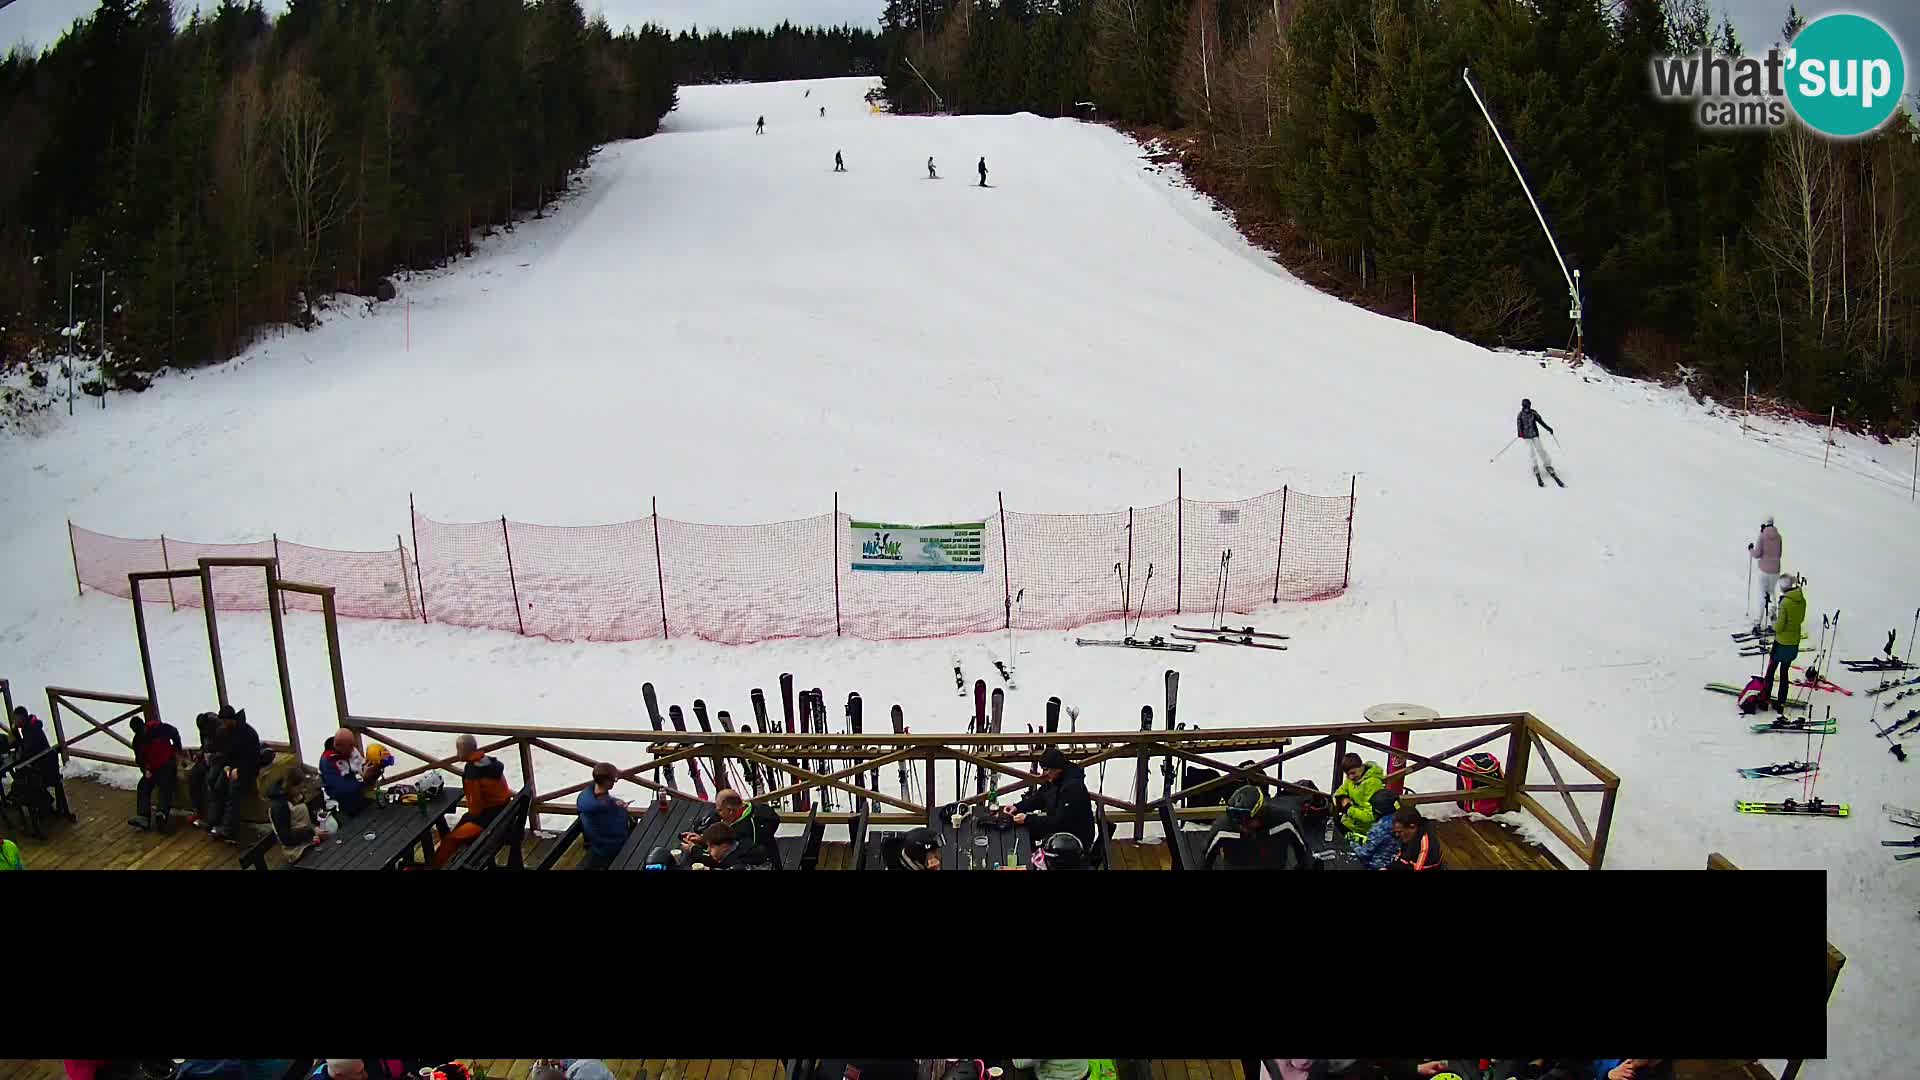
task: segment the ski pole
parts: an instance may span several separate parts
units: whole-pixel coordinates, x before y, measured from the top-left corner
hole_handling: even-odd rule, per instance
[[[1489,463],[1491,463],[1504,454],[1514,443],[1518,441],[1518,436],[1510,440],[1509,443],[1502,447],[1493,457],[1489,459]]]
[[[1754,560],[1749,548],[1749,556],[1746,561],[1747,571],[1747,582],[1745,590],[1745,618],[1752,618],[1751,602],[1752,598],[1751,591],[1752,572]]]
[[[1916,632],[1920,632],[1920,608],[1916,608],[1914,627],[1910,632],[1909,644],[1902,662],[1904,671],[1909,666],[1913,650],[1914,637]]]

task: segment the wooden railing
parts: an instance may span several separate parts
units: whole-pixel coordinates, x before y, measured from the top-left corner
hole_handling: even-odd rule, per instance
[[[1592,869],[1603,863],[1619,778],[1529,713],[1372,723],[1240,729],[1029,734],[825,734],[697,733],[471,724],[353,715],[346,725],[421,763],[386,776],[390,784],[458,764],[453,754],[436,754],[411,744],[415,733],[450,737],[470,733],[485,753],[507,750],[518,759],[523,784],[535,788],[532,823],[538,829],[540,814],[575,814],[572,797],[587,787],[596,758],[567,744],[589,744],[617,767],[620,779],[658,795],[687,799],[704,798],[680,785],[677,770],[703,768],[715,781],[767,802],[804,794],[829,806],[820,819],[841,825],[868,807],[874,824],[918,824],[946,803],[975,804],[1014,795],[1036,782],[1035,761],[1045,746],[1056,746],[1088,772],[1090,793],[1112,822],[1135,824],[1135,837],[1169,803],[1181,817],[1212,816],[1218,807],[1181,805],[1230,785],[1253,783],[1278,791],[1306,790],[1266,771],[1329,747],[1335,760],[1328,791],[1340,781],[1338,761],[1350,748],[1369,747],[1408,761],[1389,781],[1433,770],[1475,780],[1473,799],[1499,799],[1504,810],[1524,810],[1538,819]],[[1490,782],[1445,760],[1505,738],[1506,778]],[[1453,738],[1483,730],[1434,755],[1388,746],[1395,732],[1446,732]],[[1097,779],[1112,762],[1130,762],[1134,771],[1131,797],[1111,796]],[[536,770],[536,756],[569,762],[575,782],[543,789]],[[1174,785],[1175,763],[1192,763],[1222,774],[1190,787]],[[1594,783],[1567,783],[1549,745],[1592,775]],[[1458,801],[1458,791],[1404,794],[1408,804]],[[1574,799],[1574,794],[1599,795],[1598,812],[1591,827]],[[1547,792],[1560,794],[1571,825],[1532,795]],[[1554,781],[1550,785],[1527,782],[1536,756]],[[1149,797],[1156,764],[1160,766],[1162,794]],[[1215,755],[1231,752],[1256,758],[1228,761]],[[846,812],[831,809],[835,796],[845,796]]]

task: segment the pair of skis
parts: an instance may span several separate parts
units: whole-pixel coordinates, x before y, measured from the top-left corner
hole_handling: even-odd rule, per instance
[[[1545,475],[1552,478],[1559,487],[1566,488],[1565,484],[1552,466],[1546,466]],[[1533,473],[1536,479],[1537,485],[1544,488],[1544,481],[1541,468],[1537,464],[1533,469]]]
[[[1901,847],[1920,848],[1920,835],[1911,840],[1882,841],[1882,847]],[[1920,850],[1906,853],[1894,855],[1894,861],[1905,861],[1915,859],[1920,859]]]
[[[1710,691],[1738,697],[1744,692],[1744,687],[1736,686],[1732,684],[1718,682],[1705,684],[1704,689]],[[1808,707],[1809,703],[1803,700],[1789,700],[1784,707],[1801,709]]]
[[[1814,797],[1803,802],[1790,799],[1777,802],[1736,801],[1735,808],[1739,813],[1784,816],[1799,816],[1844,818],[1850,816],[1850,806],[1844,803],[1833,804]]]
[[[1818,767],[1817,762],[1803,761],[1793,761],[1754,768],[1743,768],[1738,770],[1741,776],[1748,779],[1774,779],[1801,776],[1816,771]]]
[[[1131,637],[1120,639],[1095,639],[1075,638],[1075,645],[1085,647],[1091,646],[1120,647],[1152,651],[1162,651],[1190,653],[1197,651],[1197,645],[1166,641],[1163,637],[1157,635],[1150,638],[1142,639]]]
[[[1912,686],[1920,686],[1920,676],[1910,676],[1910,677],[1894,680],[1884,680],[1867,692],[1867,696],[1876,696],[1885,691]]]
[[[1783,717],[1768,723],[1751,725],[1752,733],[1823,734],[1835,734],[1837,730],[1835,723],[1830,717],[1826,719],[1814,719],[1810,717],[1797,718],[1790,720]]]
[[[1171,636],[1177,641],[1220,644],[1284,651],[1289,647],[1278,642],[1290,640],[1289,635],[1260,632],[1251,627],[1228,627],[1223,625],[1212,627],[1191,627],[1175,626],[1174,631],[1180,631]]]

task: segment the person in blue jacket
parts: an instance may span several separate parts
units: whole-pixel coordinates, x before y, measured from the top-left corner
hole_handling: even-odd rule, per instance
[[[627,802],[616,798],[611,794],[619,772],[611,763],[601,762],[594,767],[592,785],[578,795],[576,804],[587,854],[579,869],[584,870],[605,870],[620,853],[628,838],[632,824]]]
[[[320,759],[319,771],[326,797],[336,802],[342,814],[352,817],[370,806],[370,792],[379,780],[382,767],[370,765],[361,752],[357,732],[342,727],[328,744]]]
[[[1375,816],[1375,820],[1366,836],[1365,841],[1354,847],[1354,854],[1370,870],[1384,869],[1391,864],[1399,850],[1399,842],[1392,832],[1393,817],[1398,804],[1394,792],[1382,788],[1371,796],[1369,805]]]

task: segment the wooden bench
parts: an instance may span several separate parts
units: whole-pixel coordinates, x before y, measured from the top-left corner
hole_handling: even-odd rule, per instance
[[[1209,833],[1204,831],[1183,829],[1180,819],[1176,817],[1170,804],[1163,803],[1159,809],[1162,828],[1166,835],[1166,846],[1173,870],[1206,870],[1206,843]]]
[[[877,844],[882,842],[881,838],[872,838],[874,849],[870,851],[869,822],[869,811],[863,809],[849,825],[851,850],[853,854],[854,863],[852,870],[885,870],[884,856],[877,850]]]
[[[776,837],[780,869],[810,871],[817,868],[825,826],[818,821],[818,807],[811,807],[803,832],[796,836]]]
[[[238,857],[240,869],[268,870],[267,853],[276,840],[276,835],[270,831],[260,837],[243,851]]]
[[[532,792],[524,787],[485,828],[481,834],[469,843],[446,864],[445,870],[524,870],[522,843],[532,803]],[[503,867],[497,864],[497,856],[504,849],[507,853],[507,864]]]
[[[551,871],[559,863],[574,842],[583,839],[583,827],[580,819],[576,817],[573,824],[564,832],[535,868],[536,871]]]

